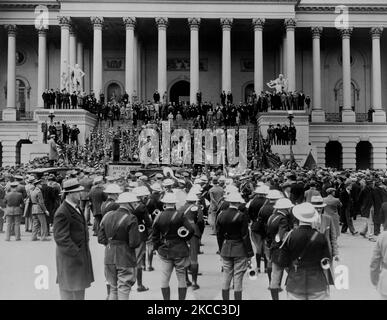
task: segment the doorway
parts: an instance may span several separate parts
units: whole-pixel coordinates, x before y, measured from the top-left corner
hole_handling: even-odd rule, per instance
[[[174,102],[176,104],[179,102],[185,102],[189,103],[190,97],[190,84],[189,82],[185,80],[181,80],[172,85],[169,96],[170,98],[170,102]]]
[[[340,142],[336,141],[331,141],[326,144],[325,151],[325,165],[327,168],[331,168],[342,169],[342,146]]]
[[[356,149],[356,169],[359,170],[372,169],[372,148],[373,150],[372,144],[368,141],[361,141],[357,144]]]

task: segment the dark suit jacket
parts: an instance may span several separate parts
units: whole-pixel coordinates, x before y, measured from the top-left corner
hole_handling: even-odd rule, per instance
[[[76,291],[83,290],[89,287],[94,280],[91,256],[89,246],[89,237],[87,224],[83,215],[65,201],[64,201],[55,213],[53,227],[54,238],[57,245],[56,252],[57,276],[57,282],[62,290]]]
[[[102,215],[101,206],[102,208],[102,203],[107,200],[107,194],[105,194],[103,190],[104,190],[102,186],[93,186],[89,193],[90,203],[91,201],[92,211],[94,216],[101,215]]]

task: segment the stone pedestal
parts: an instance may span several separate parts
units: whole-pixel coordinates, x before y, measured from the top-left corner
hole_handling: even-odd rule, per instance
[[[325,112],[322,110],[312,110],[311,117],[312,122],[325,122]]]
[[[356,117],[355,112],[354,112],[351,110],[343,110],[342,113],[342,122],[356,122]]]
[[[372,115],[372,122],[377,123],[385,123],[386,121],[386,115],[385,111],[381,110],[375,110],[375,111]]]
[[[11,108],[7,108],[2,111],[2,120],[5,121],[16,121],[16,109]]]
[[[81,109],[55,109],[54,112],[55,117],[54,117],[53,121],[63,123],[63,120],[66,120],[66,123],[71,127],[76,124],[80,131],[80,133],[78,137],[80,145],[84,144],[86,139],[95,126],[97,121],[96,116],[89,112],[85,110]],[[37,126],[38,140],[40,143],[43,139],[43,135],[41,129],[41,125],[45,120],[49,126],[50,122],[49,116],[50,110],[48,109],[39,109],[35,111],[34,118],[37,122]]]

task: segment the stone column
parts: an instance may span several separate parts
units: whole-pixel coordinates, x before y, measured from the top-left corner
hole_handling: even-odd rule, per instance
[[[200,22],[201,22],[200,18],[188,18],[188,23],[190,27],[190,104],[196,104],[197,100],[196,95],[199,90],[199,32]]]
[[[258,96],[263,89],[263,39],[262,35],[263,27],[266,19],[260,18],[255,18],[251,20],[254,27],[254,90]]]
[[[94,34],[93,41],[93,89],[95,96],[98,101],[100,100],[100,93],[102,93],[102,29],[104,20],[103,17],[91,17],[91,22],[93,25]]]
[[[373,122],[386,122],[386,114],[382,107],[381,78],[381,67],[380,44],[380,38],[383,31],[383,27],[374,27],[370,30],[372,38],[372,102],[374,111],[373,116]]]
[[[134,72],[134,31],[136,23],[136,17],[124,17],[123,20],[126,30],[126,36],[125,71],[125,90],[129,96],[129,101],[132,102],[132,97],[134,89],[134,77],[137,76]]]
[[[47,60],[47,44],[46,40],[47,36],[47,30],[44,28],[40,28],[38,31],[38,70],[37,93],[37,108],[44,108],[44,102],[42,96],[43,92],[47,89],[46,70]]]
[[[355,122],[356,120],[355,113],[352,109],[351,94],[351,73],[350,50],[350,37],[352,33],[353,28],[349,28],[340,30],[342,39],[342,61],[343,83],[343,103],[342,118],[342,122]]]
[[[292,91],[292,92],[296,90],[295,59],[295,34],[296,20],[294,19],[285,19],[286,37],[287,46],[286,47],[287,76],[288,82],[288,91]]]
[[[313,48],[313,86],[312,107],[312,111],[311,115],[312,117],[312,122],[325,122],[325,113],[322,108],[321,101],[321,69],[320,46],[320,39],[323,28],[321,27],[311,27],[312,34]]]
[[[226,93],[231,90],[231,30],[233,19],[231,18],[221,18],[220,21],[222,28],[222,88]]]
[[[58,16],[59,22],[61,29],[61,40],[60,63],[60,88],[61,90],[65,88],[68,89],[69,77],[69,32],[71,20],[70,17],[62,16]]]
[[[84,71],[84,50],[83,43],[79,41],[77,43],[77,57],[76,62],[79,66],[80,69]],[[84,78],[83,76],[80,83],[80,87],[81,91],[83,91],[84,85]]]
[[[16,25],[6,25],[5,27],[7,31],[8,35],[8,45],[7,68],[7,101],[6,108],[3,112],[3,120],[8,121],[16,121],[16,33],[17,29]]]
[[[69,35],[69,61],[70,67],[74,67],[76,63],[77,53],[76,55],[77,45],[77,39],[75,30],[73,26],[70,26]]]
[[[160,99],[162,102],[162,98],[167,88],[167,43],[166,32],[168,24],[168,18],[162,17],[155,18],[158,29],[158,87],[157,89],[160,95]]]

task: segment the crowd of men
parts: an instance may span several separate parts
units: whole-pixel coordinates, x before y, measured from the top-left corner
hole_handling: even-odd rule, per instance
[[[54,121],[49,124],[46,121],[41,124],[41,131],[43,134],[43,139],[42,143],[47,144],[48,139],[53,135],[56,137],[56,141],[60,141],[65,144],[73,144],[78,146],[79,142],[78,138],[80,131],[76,124],[71,125],[67,124],[66,120],[63,120],[63,122],[58,121],[54,122]]]
[[[385,242],[385,233],[381,233],[381,225],[387,223],[387,179],[384,172],[371,170],[357,171],[352,170],[342,171],[327,169],[303,170],[278,169],[230,171],[226,177],[223,171],[189,170],[182,169],[174,172],[166,167],[163,172],[147,176],[140,172],[116,177],[104,175],[102,170],[86,167],[68,171],[65,176],[45,174],[41,177],[29,175],[21,170],[11,172],[2,169],[0,183],[0,200],[1,210],[0,231],[3,231],[3,215],[7,222],[5,240],[10,241],[13,235],[20,241],[20,224],[24,217],[26,231],[31,232],[31,241],[50,241],[51,226],[57,249],[58,282],[62,299],[83,299],[88,288],[94,280],[87,234],[92,214],[94,234],[105,248],[104,264],[108,299],[129,299],[130,291],[136,282],[138,292],[147,291],[145,271],[153,271],[153,252],[157,250],[161,271],[161,294],[166,301],[171,298],[170,277],[174,268],[177,274],[179,299],[185,299],[188,286],[195,290],[200,290],[198,278],[200,244],[206,222],[217,240],[222,261],[223,281],[221,287],[223,300],[229,300],[231,283],[233,283],[234,299],[242,299],[244,274],[254,266],[255,271],[267,274],[272,299],[277,300],[282,289],[282,277],[287,270],[286,290],[289,299],[329,299],[329,286],[333,284],[330,268],[340,257],[338,239],[341,233],[360,234],[371,241],[378,241],[371,263],[372,283],[378,284],[382,296],[385,289],[379,279],[385,253],[381,247]],[[354,230],[353,219],[365,216],[361,230]]]
[[[290,126],[278,124],[275,128],[273,124],[269,124],[269,126],[267,130],[267,138],[270,144],[275,145],[286,145],[290,144],[290,143],[294,145],[296,142],[296,135],[297,131],[295,125],[292,123]]]

